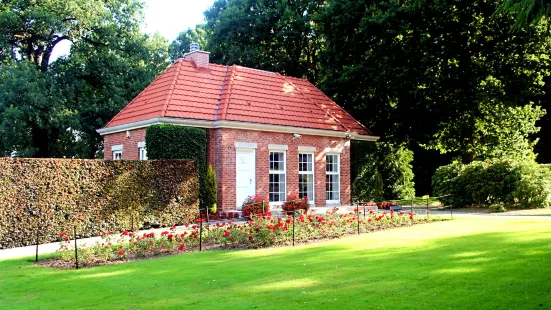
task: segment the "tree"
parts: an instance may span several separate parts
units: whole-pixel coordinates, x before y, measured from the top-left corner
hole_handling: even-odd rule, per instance
[[[315,30],[317,12],[323,8],[324,0],[287,0],[283,1],[265,0],[217,0],[210,9],[205,12],[205,16],[210,35],[208,48],[214,61],[225,64],[237,64],[254,68],[280,72],[292,76],[308,78],[315,81],[319,72],[318,57],[322,42]]]
[[[530,103],[536,102],[543,91],[543,79],[548,73],[550,63],[547,56],[549,52],[547,35],[542,26],[519,30],[514,34],[502,31],[510,28],[516,20],[510,13],[495,13],[496,1],[486,0],[426,2],[422,1],[391,2],[387,3],[344,0],[333,0],[321,17],[321,27],[327,45],[323,50],[323,89],[347,108],[361,121],[387,140],[408,142],[460,156],[465,164],[477,158],[513,153],[518,146],[529,147],[521,151],[531,151],[531,134],[537,132],[534,123],[543,113]],[[505,143],[507,135],[497,127],[507,123],[515,124],[507,129],[520,130],[512,134],[519,144]],[[515,116],[505,111],[516,111]],[[526,118],[519,121],[519,115]],[[528,124],[529,130],[523,129]]]
[[[541,21],[541,19],[550,17],[551,9],[551,2],[548,0],[505,0],[498,6],[497,13],[505,12],[509,12],[513,13],[516,17],[515,29],[521,28],[535,24]]]
[[[206,49],[208,46],[209,33],[208,32],[209,28],[207,28],[205,24],[200,24],[193,29],[189,28],[185,31],[179,33],[178,37],[169,45],[168,50],[169,56],[172,62],[179,58],[183,57],[185,53],[189,52],[190,44],[193,43],[198,43],[202,49]]]
[[[0,154],[36,157],[71,157],[92,158],[100,156],[102,139],[94,130],[100,128],[166,67],[167,53],[166,40],[157,36],[150,37],[139,32],[142,3],[136,0],[112,1],[100,1],[96,0],[72,1],[49,0],[45,1],[7,1],[0,3],[0,56],[0,133]],[[70,56],[50,62],[50,55],[60,41],[69,40],[73,43]]]

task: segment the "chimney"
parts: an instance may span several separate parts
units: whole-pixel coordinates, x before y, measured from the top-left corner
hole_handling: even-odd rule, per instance
[[[190,46],[190,52],[185,54],[184,55],[184,60],[191,61],[193,62],[198,69],[209,69],[209,52],[203,51],[200,50],[200,45],[197,43],[191,43]]]

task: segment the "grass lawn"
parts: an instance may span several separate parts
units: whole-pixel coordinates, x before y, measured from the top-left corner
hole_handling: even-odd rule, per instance
[[[539,309],[551,307],[551,220],[531,219],[476,218],[434,223],[351,237],[305,246],[243,251],[218,251],[187,254],[124,264],[80,270],[59,271],[35,266],[25,260],[0,261],[0,309],[73,309],[77,308],[140,309],[170,308],[175,309],[249,309],[253,308],[358,309],[443,308],[497,309]]]
[[[427,199],[415,198],[413,200],[413,205],[416,206],[426,206],[427,202]],[[412,201],[411,199],[409,199],[404,200],[391,200],[394,202],[399,205],[404,206],[411,206]],[[437,199],[439,198],[429,198],[428,200],[429,206],[440,206],[443,204]]]

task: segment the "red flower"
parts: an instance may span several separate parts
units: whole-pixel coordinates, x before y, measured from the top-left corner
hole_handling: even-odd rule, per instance
[[[171,241],[173,237],[173,235],[172,234],[168,234],[167,236],[168,240],[170,240]]]
[[[176,226],[174,225],[170,227],[170,230],[176,230]]]
[[[225,238],[226,237],[231,235],[231,232],[229,231],[225,231],[224,234]]]
[[[179,252],[180,251],[184,250],[185,246],[184,244],[180,244],[180,246],[178,248]]]
[[[122,250],[121,250],[117,253],[121,256],[125,255],[124,254],[124,251]]]
[[[163,231],[161,234],[161,236],[167,235],[170,233],[167,231]]]

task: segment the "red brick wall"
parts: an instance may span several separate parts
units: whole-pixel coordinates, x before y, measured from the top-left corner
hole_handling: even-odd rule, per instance
[[[235,184],[236,176],[236,155],[235,142],[251,142],[257,144],[256,155],[256,193],[268,198],[269,162],[269,155],[268,144],[279,144],[288,146],[286,157],[287,165],[287,194],[298,191],[298,146],[312,146],[317,148],[314,154],[315,165],[314,172],[315,183],[314,181],[315,206],[326,206],[325,194],[325,148],[343,148],[340,154],[341,172],[340,170],[341,202],[342,206],[350,204],[350,143],[347,139],[304,135],[300,138],[293,138],[293,134],[229,129],[215,129],[214,144],[216,157],[214,161],[218,179],[219,209],[234,210],[237,204]]]
[[[104,138],[104,159],[110,160],[114,158],[113,157],[112,146],[117,145],[123,145],[123,150],[122,155],[123,160],[138,160],[139,158],[138,142],[142,142],[145,141],[145,129],[141,129],[131,130],[128,138],[126,132],[123,132],[105,135]]]
[[[209,53],[204,51],[193,51],[195,52],[187,53],[184,57],[185,60],[193,60],[197,68],[208,69],[209,67]]]
[[[236,177],[236,153],[235,142],[251,142],[257,144],[256,155],[256,193],[268,198],[269,162],[269,155],[268,144],[279,144],[289,146],[286,153],[287,169],[287,194],[298,191],[298,146],[312,146],[317,148],[314,154],[315,165],[314,172],[315,206],[325,206],[325,148],[342,148],[340,155],[340,196],[342,205],[350,205],[350,141],[343,138],[338,138],[304,135],[300,138],[293,138],[293,134],[230,129],[208,129],[208,163],[213,165],[217,174],[218,192],[218,210],[235,210],[237,204],[235,183]],[[130,131],[130,137],[126,137],[126,132],[104,135],[104,159],[112,159],[111,146],[123,144],[123,160],[139,160],[138,142],[145,141],[145,128]]]

